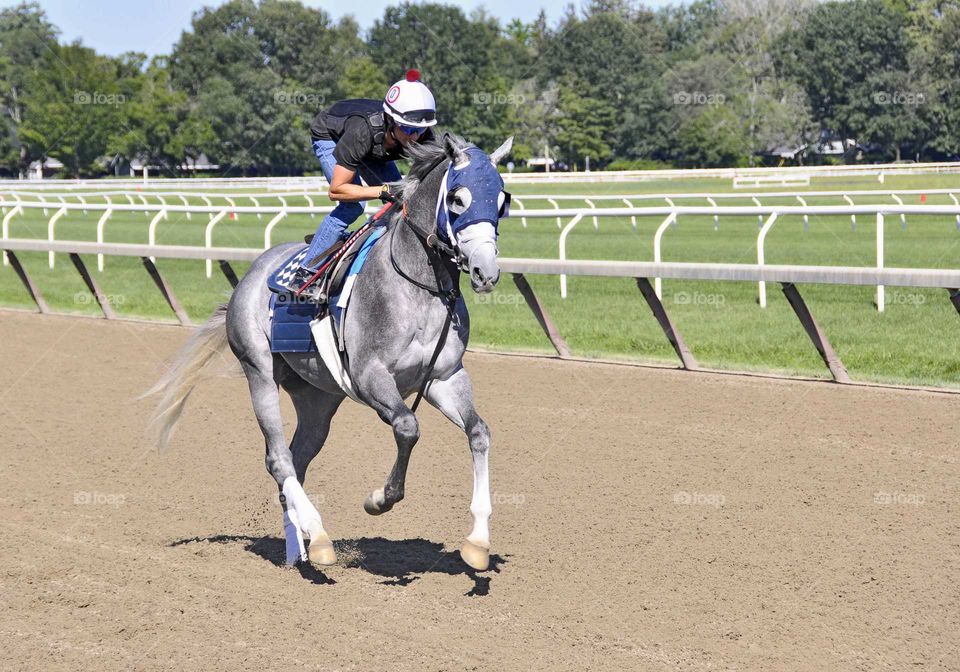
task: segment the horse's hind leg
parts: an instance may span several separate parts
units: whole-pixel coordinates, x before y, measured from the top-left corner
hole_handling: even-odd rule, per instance
[[[309,557],[312,563],[325,565],[333,564],[336,560],[332,542],[323,527],[320,515],[305,493],[298,477],[291,448],[286,445],[281,415],[278,379],[289,372],[282,369],[277,371],[278,376],[274,377],[273,358],[268,352],[256,357],[245,357],[240,360],[247,379],[255,413],[266,443],[266,467],[280,488],[285,511],[285,531],[287,538],[287,563],[292,564],[303,557],[303,532],[310,537]]]
[[[473,397],[472,382],[466,370],[461,368],[445,380],[432,380],[424,397],[455,424],[466,432],[474,464],[473,494],[471,504],[471,511],[473,518],[473,528],[461,550],[461,556],[468,565],[479,571],[485,571],[489,565],[489,519],[492,512],[489,489],[488,458],[490,443],[490,429],[476,412]]]
[[[332,418],[345,397],[323,391],[311,385],[295,374],[292,374],[281,381],[281,385],[290,396],[297,414],[297,426],[290,445],[296,476],[302,486],[304,482],[307,468],[322,448],[327,438]]]
[[[406,471],[412,451],[420,436],[418,422],[415,415],[407,407],[397,388],[392,376],[384,370],[378,376],[374,371],[368,370],[358,379],[360,389],[364,390],[366,402],[376,411],[383,421],[392,427],[397,447],[397,458],[383,488],[371,492],[364,502],[364,508],[370,515],[379,515],[389,510],[404,497]]]

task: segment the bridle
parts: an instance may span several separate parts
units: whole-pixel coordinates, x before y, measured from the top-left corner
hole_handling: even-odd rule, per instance
[[[447,311],[447,316],[411,409],[415,413],[424,395],[437,360],[445,344],[453,318],[457,301],[461,298],[459,284],[461,268],[466,262],[463,254],[455,240],[451,240],[452,248],[441,241],[434,230],[425,236],[411,223],[404,204],[396,226],[408,226],[425,250],[429,264],[433,268],[437,287],[431,287],[413,278],[401,268],[394,253],[394,245],[397,235],[396,229],[391,236],[389,252],[393,268],[399,275],[416,286],[441,299]],[[445,161],[451,161],[447,156],[441,156],[430,165],[420,178],[422,182]],[[443,181],[440,188],[440,198],[445,198]],[[443,273],[447,276],[448,288],[444,289]]]
[[[424,235],[410,220],[405,204],[399,216],[398,226],[407,226],[422,245],[426,253],[429,264],[433,267],[437,284],[434,288],[413,278],[401,268],[394,253],[395,234],[391,236],[390,247],[390,260],[395,271],[409,282],[435,296],[442,298],[453,304],[460,295],[459,286],[459,273],[468,268],[468,261],[454,238],[451,246],[444,243],[434,231]],[[451,162],[448,157],[442,156],[434,160],[423,173],[420,182],[424,181],[430,174],[445,162]],[[445,290],[441,270],[447,275],[449,288]],[[445,199],[444,185],[441,184],[438,199]]]

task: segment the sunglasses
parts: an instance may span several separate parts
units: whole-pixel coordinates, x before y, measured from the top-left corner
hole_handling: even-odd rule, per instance
[[[426,128],[416,126],[412,126],[400,124],[397,124],[397,128],[407,135],[421,134],[426,131]]]

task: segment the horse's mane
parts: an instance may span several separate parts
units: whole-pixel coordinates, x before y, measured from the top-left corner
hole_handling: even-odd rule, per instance
[[[413,143],[404,148],[404,155],[414,163],[407,175],[398,182],[400,201],[406,201],[411,197],[419,184],[436,161],[443,159],[446,155],[446,149],[442,138],[423,143]],[[460,136],[453,134],[448,134],[453,145],[461,149],[473,146]]]

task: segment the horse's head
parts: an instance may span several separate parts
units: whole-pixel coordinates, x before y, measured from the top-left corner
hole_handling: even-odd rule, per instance
[[[497,259],[497,242],[499,220],[508,215],[510,195],[504,191],[504,183],[495,166],[510,150],[513,141],[511,137],[490,155],[459,138],[448,134],[436,146],[413,151],[416,162],[412,180],[425,183],[415,193],[423,199],[425,194],[435,195],[435,201],[429,205],[425,202],[418,207],[411,207],[409,215],[420,220],[421,230],[434,227],[439,238],[458,252],[462,270],[468,273],[474,291],[480,293],[491,292],[501,277]],[[406,184],[404,198],[409,193]]]

